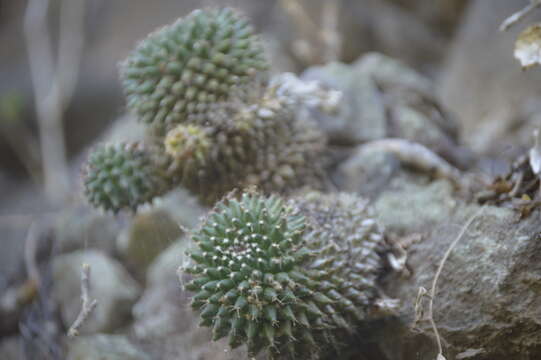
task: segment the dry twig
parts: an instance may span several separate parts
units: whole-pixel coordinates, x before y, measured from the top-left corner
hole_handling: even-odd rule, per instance
[[[61,201],[65,199],[67,187],[69,183],[63,125],[62,120],[63,114],[72,96],[78,75],[82,49],[84,44],[84,24],[85,0],[63,0],[61,4],[60,29],[57,60],[55,64],[47,20],[47,15],[49,7],[49,0],[29,0],[24,19],[24,29],[36,105],[41,147],[42,162],[46,192],[50,198],[56,201]]]
[[[89,295],[90,267],[88,264],[83,264],[81,274],[81,293],[82,307],[80,312],[76,319],[72,325],[69,329],[67,333],[68,337],[75,337],[79,335],[79,329],[89,316],[96,307],[98,303],[96,299],[91,300]]]

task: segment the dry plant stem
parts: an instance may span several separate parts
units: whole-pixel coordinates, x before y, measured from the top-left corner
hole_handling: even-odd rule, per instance
[[[325,44],[325,53],[324,58],[325,62],[330,62],[339,60],[341,53],[342,40],[340,36],[338,28],[340,11],[341,4],[341,0],[335,0],[331,1],[327,1],[324,3],[322,24],[323,22],[323,27],[322,38]]]
[[[82,48],[84,44],[83,37],[85,4],[84,0],[63,0],[61,5],[60,28],[57,63],[55,64],[47,21],[47,15],[49,7],[49,0],[29,0],[24,19],[24,30],[26,41],[37,112],[45,188],[47,194],[54,202],[61,202],[65,200],[69,183],[66,151],[62,116],[72,96],[79,70]]]
[[[41,282],[41,278],[38,266],[36,262],[36,256],[38,245],[38,238],[37,225],[33,221],[28,229],[26,239],[24,245],[24,261],[28,279],[34,283],[39,288]]]
[[[513,14],[503,21],[499,28],[500,31],[506,31],[512,26],[521,21],[524,17],[537,8],[541,6],[541,0],[530,0],[530,3],[525,7],[517,12]]]
[[[486,205],[478,210],[474,215],[469,218],[462,228],[459,234],[451,244],[445,253],[439,265],[433,280],[431,288],[429,295],[428,312],[427,316],[435,335],[437,343],[438,349],[438,359],[442,358],[445,359],[443,356],[443,351],[442,347],[441,340],[437,327],[433,318],[433,304],[436,293],[437,287],[437,283],[441,274],[445,264],[448,258],[458,243],[462,238],[469,227],[476,218],[481,215],[484,210]]]
[[[90,299],[89,292],[90,270],[90,266],[87,264],[83,264],[81,274],[81,293],[82,307],[80,312],[76,319],[72,325],[69,329],[67,333],[68,337],[75,337],[79,335],[79,329],[83,324],[95,308],[98,303],[96,299]]]
[[[407,164],[425,171],[433,171],[437,176],[449,179],[458,186],[461,182],[461,172],[438,155],[431,150],[421,144],[402,139],[394,138],[387,139],[377,140],[369,142],[362,146],[363,149],[378,150],[389,152],[397,156],[399,160]]]

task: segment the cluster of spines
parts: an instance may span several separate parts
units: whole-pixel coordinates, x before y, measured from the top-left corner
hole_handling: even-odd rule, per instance
[[[205,122],[216,107],[222,103],[231,101],[234,96],[239,97],[255,79],[259,73],[268,67],[262,46],[251,25],[234,11],[228,8],[220,9],[196,10],[184,18],[151,34],[147,39],[143,40],[129,58],[122,64],[121,73],[124,87],[128,100],[128,105],[144,123],[167,127],[184,122]]]
[[[164,192],[169,186],[165,170],[153,156],[152,151],[139,143],[119,143],[110,145],[103,145],[96,148],[91,154],[84,169],[84,180],[85,194],[90,203],[96,207],[115,212],[125,208],[135,210],[139,205],[150,202],[155,197]]]
[[[327,349],[339,346],[334,335],[334,331],[350,331],[355,322],[364,320],[374,293],[372,280],[359,279],[354,276],[355,270],[348,272],[343,267],[356,265],[349,262],[349,256],[342,251],[328,251],[333,242],[324,243],[321,239],[311,242],[319,231],[303,215],[302,209],[293,202],[285,204],[279,198],[245,193],[240,200],[231,198],[219,204],[193,236],[196,248],[188,253],[193,263],[184,270],[193,275],[193,280],[185,287],[195,293],[192,306],[201,312],[201,325],[212,327],[213,339],[217,340],[229,334],[229,345],[234,348],[245,343],[253,356],[265,348],[271,356],[295,358],[299,354],[316,358]],[[369,246],[364,252],[373,250]],[[327,255],[320,258],[322,252]]]

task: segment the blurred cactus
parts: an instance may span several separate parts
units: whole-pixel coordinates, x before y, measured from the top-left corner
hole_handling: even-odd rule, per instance
[[[153,159],[164,165],[153,166],[160,173],[149,175],[160,179],[166,176],[168,187],[183,186],[197,194],[204,203],[211,205],[233,189],[256,186],[265,193],[288,194],[301,187],[322,188],[326,139],[311,119],[299,115],[304,107],[323,104],[326,92],[312,86],[303,86],[303,82],[293,75],[266,79],[267,63],[259,40],[248,23],[232,9],[196,10],[186,17],[155,32],[142,42],[121,66],[121,76],[128,100],[128,106],[148,128],[153,146]],[[98,182],[92,182],[95,189],[86,192],[92,204],[117,211],[121,207],[135,208],[138,200],[145,202],[164,191],[143,192],[149,197],[115,198],[113,203],[103,206],[104,195],[97,190]],[[142,174],[151,171],[149,166]]]
[[[186,134],[188,127],[182,125],[170,131],[165,138],[165,149],[171,149],[171,142],[179,137],[181,131],[185,134],[180,137],[184,139],[191,138],[190,143],[199,142],[199,149],[195,151],[186,148],[180,152],[193,154],[190,159],[180,159],[176,154],[172,174],[177,175],[181,184],[200,196],[201,200],[210,205],[235,188],[245,188],[249,186],[256,186],[266,193],[276,192],[287,193],[304,185],[319,188],[321,184],[325,138],[312,122],[296,118],[295,107],[286,103],[284,98],[276,94],[276,87],[268,87],[256,102],[226,111],[216,127],[198,127],[199,136],[205,138],[204,144],[211,143],[211,148],[205,147],[205,156],[202,155],[202,140],[195,140],[193,134],[195,127],[191,125],[192,135]],[[191,147],[185,142],[184,147]]]
[[[108,145],[96,148],[90,156],[84,170],[84,178],[85,194],[91,204],[96,207],[116,212],[124,208],[136,209],[138,205],[150,202],[153,198],[163,193],[168,187],[168,181],[163,167],[158,166],[150,151],[140,144],[136,143]]]
[[[368,312],[379,296],[375,281],[383,268],[383,262],[378,252],[386,250],[382,231],[375,221],[366,202],[354,196],[342,194],[336,196],[314,193],[303,199],[294,199],[286,203],[276,196],[267,197],[252,193],[244,193],[240,200],[228,198],[218,204],[192,237],[196,247],[187,254],[192,261],[184,270],[194,276],[185,287],[195,293],[191,307],[201,311],[201,325],[211,327],[214,341],[228,335],[231,348],[246,344],[252,357],[265,349],[271,357],[302,358],[318,358],[328,350],[339,348],[338,334],[351,332],[357,322],[368,319]]]
[[[140,120],[149,124],[173,126],[185,122],[202,123],[208,119],[209,114],[221,104],[241,95],[254,80],[259,73],[267,68],[267,63],[262,46],[251,25],[232,9],[196,10],[186,17],[158,30],[142,41],[136,49],[121,66],[121,76],[128,102],[128,107],[135,112]]]

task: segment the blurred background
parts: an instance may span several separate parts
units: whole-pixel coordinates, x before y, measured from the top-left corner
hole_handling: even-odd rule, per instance
[[[530,144],[532,129],[538,122],[541,76],[537,69],[524,73],[513,57],[514,40],[524,25],[519,25],[504,33],[498,31],[499,24],[508,16],[526,5],[528,0],[211,0],[0,0],[0,154],[0,294],[22,278],[25,271],[25,240],[31,238],[33,226],[59,222],[57,213],[64,211],[78,214],[80,203],[80,168],[86,150],[109,133],[114,121],[125,116],[125,106],[116,68],[140,39],[156,28],[203,6],[230,5],[246,13],[263,36],[275,72],[290,71],[300,73],[311,67],[332,61],[353,62],[365,53],[376,51],[398,59],[433,81],[440,101],[455,116],[461,127],[461,140],[478,154],[510,156]],[[17,326],[1,320],[0,335],[15,336]],[[531,13],[526,24],[540,18],[541,11]],[[76,221],[76,217],[59,221],[66,227]],[[50,238],[52,233],[46,231],[41,237]]]

